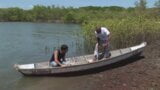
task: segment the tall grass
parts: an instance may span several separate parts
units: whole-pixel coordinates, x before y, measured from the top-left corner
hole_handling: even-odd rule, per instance
[[[157,21],[152,19],[146,19],[145,17],[141,16],[137,17],[127,17],[123,19],[113,19],[101,20],[99,19],[90,21],[90,22],[82,24],[82,25],[84,32],[85,39],[86,39],[88,44],[87,45],[91,47],[91,46],[93,47],[96,41],[94,31],[96,26],[99,26],[106,27],[110,30],[111,34],[111,38],[110,42],[113,49],[126,47],[137,44],[141,42],[146,41],[150,44],[151,43],[158,39],[160,39],[160,23],[157,23]]]

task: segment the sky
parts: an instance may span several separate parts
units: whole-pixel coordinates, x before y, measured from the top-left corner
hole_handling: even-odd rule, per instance
[[[51,5],[60,6],[71,7],[69,6],[76,7],[91,6],[118,6],[127,7],[125,8],[130,7],[134,7],[134,3],[138,0],[0,0],[0,8],[16,7],[19,7],[25,9],[30,9],[35,5],[43,5],[47,6]],[[147,7],[153,7],[156,0],[147,0]]]

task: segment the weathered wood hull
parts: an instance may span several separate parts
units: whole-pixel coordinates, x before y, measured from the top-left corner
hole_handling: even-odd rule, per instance
[[[33,76],[40,75],[52,75],[68,73],[79,72],[88,70],[97,68],[102,67],[118,62],[134,56],[139,54],[142,53],[143,50],[146,45],[145,41],[144,43],[143,43],[139,45],[123,49],[122,49],[111,51],[111,57],[109,58],[104,59],[96,61],[91,63],[87,63],[75,65],[73,65],[65,67],[53,67],[49,66],[49,62],[46,62],[31,64],[17,65],[16,64],[16,69],[21,73],[25,75],[35,75]],[[89,58],[87,57],[91,58],[93,56],[91,55],[87,55],[84,57]],[[28,65],[28,67],[26,66]]]

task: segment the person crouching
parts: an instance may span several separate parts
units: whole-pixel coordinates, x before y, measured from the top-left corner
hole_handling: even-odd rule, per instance
[[[50,60],[50,64],[52,67],[61,66],[61,67],[66,66],[62,63],[65,62],[65,56],[68,51],[68,46],[64,44],[65,45],[61,45],[61,48],[54,51],[54,52]]]

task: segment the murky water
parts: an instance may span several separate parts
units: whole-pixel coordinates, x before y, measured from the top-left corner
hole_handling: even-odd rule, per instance
[[[13,69],[13,65],[16,63],[30,63],[49,60],[54,49],[58,47],[62,44],[67,44],[69,47],[69,51],[67,55],[68,57],[72,56],[76,56],[85,54],[83,41],[84,42],[82,35],[81,37],[81,28],[79,25],[71,24],[60,24],[46,23],[42,23],[10,22],[1,22],[0,25],[0,90],[78,90],[87,89],[85,85],[87,85],[86,81],[89,76],[85,75],[86,76],[68,77],[25,77]]]

